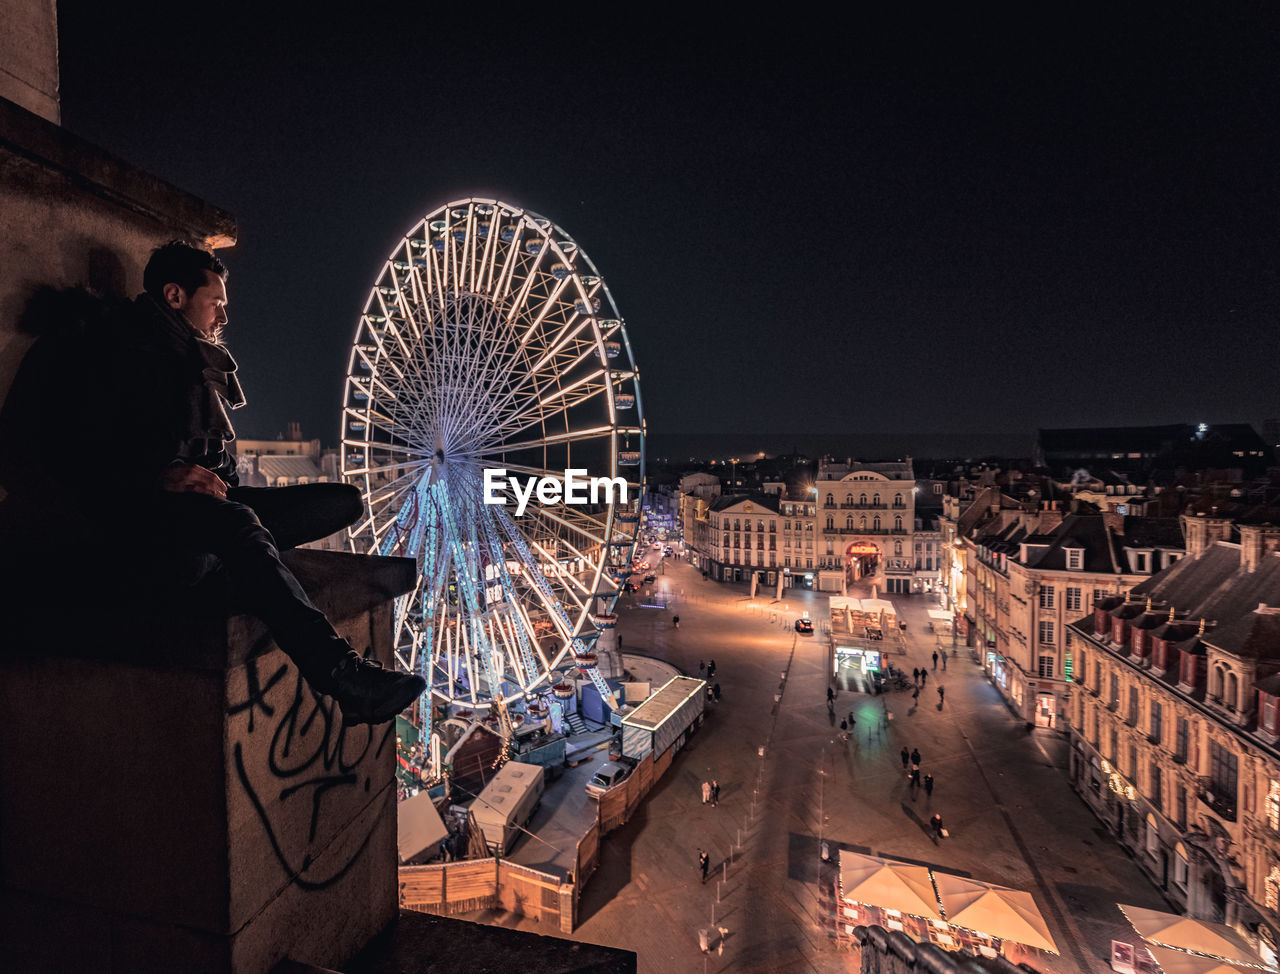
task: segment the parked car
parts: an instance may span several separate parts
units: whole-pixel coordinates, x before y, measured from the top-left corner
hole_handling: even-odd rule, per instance
[[[650,573],[645,576],[644,581],[647,583],[652,583],[656,581],[656,574]]]
[[[804,634],[813,634],[814,630],[813,624],[811,620],[806,618],[799,618],[795,620],[795,631]]]
[[[584,787],[589,797],[598,798],[620,784],[628,777],[632,770],[632,766],[606,761]]]

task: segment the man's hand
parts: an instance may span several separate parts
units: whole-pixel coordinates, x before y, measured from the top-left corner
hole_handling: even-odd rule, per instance
[[[220,477],[203,467],[187,464],[181,464],[167,469],[162,478],[163,490],[175,492],[194,492],[226,499],[227,485]]]

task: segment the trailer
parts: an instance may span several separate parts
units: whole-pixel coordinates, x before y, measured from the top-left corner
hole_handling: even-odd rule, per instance
[[[544,767],[549,778],[556,779],[564,770],[566,759],[566,739],[564,735],[553,731],[548,731],[541,727],[532,727],[527,730],[523,728],[516,730],[515,739],[519,761]]]
[[[541,766],[517,761],[508,761],[494,776],[472,804],[471,811],[484,837],[485,843],[494,855],[501,856],[509,852],[519,837],[520,830],[532,817],[537,808],[545,786],[544,770]]]
[[[686,676],[678,676],[669,681],[635,709],[621,718],[623,756],[639,760],[652,753],[656,759],[672,747],[677,751],[683,746],[688,737],[700,724],[704,715],[706,681]]]

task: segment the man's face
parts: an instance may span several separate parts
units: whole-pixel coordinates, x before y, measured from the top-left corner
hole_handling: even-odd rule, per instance
[[[226,308],[228,301],[225,283],[217,274],[204,270],[205,283],[189,295],[176,284],[165,285],[164,293],[169,306],[181,312],[194,329],[205,337],[212,338],[227,322]]]

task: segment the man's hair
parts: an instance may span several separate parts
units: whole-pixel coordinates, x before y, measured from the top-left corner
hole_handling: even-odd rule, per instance
[[[192,245],[189,241],[175,239],[159,247],[152,253],[144,271],[143,283],[145,291],[159,298],[163,298],[163,289],[166,284],[175,283],[189,296],[206,283],[204,271],[209,271],[226,281],[229,272],[223,263],[212,251]]]

